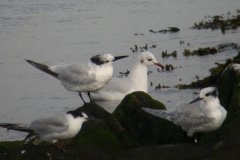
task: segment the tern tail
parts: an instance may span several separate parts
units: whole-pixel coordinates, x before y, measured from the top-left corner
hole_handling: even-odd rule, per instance
[[[34,132],[34,130],[33,130],[29,128],[28,128],[26,124],[22,124],[18,123],[20,124],[5,123],[0,123],[0,127],[5,128],[7,128],[9,130],[14,130],[24,132],[31,133],[29,132]]]
[[[35,62],[34,61],[25,59],[28,63],[42,71],[55,77],[56,78],[58,78],[58,73],[56,73],[49,69],[49,65],[48,67],[47,65]]]

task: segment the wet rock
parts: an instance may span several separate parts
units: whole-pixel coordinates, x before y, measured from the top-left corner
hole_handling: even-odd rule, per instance
[[[224,159],[239,159],[240,139],[240,117],[236,117],[232,122],[226,123],[217,130],[207,134],[207,138],[211,143],[201,144],[183,143],[177,126],[170,122],[150,115],[141,110],[142,107],[161,109],[165,108],[164,105],[157,101],[152,99],[150,96],[143,92],[134,92],[134,93],[127,95],[117,109],[113,113],[116,118],[94,103],[87,104],[77,109],[77,110],[85,112],[94,116],[97,120],[89,121],[84,123],[80,132],[65,149],[65,152],[59,152],[55,146],[38,146],[30,144],[22,145],[22,142],[0,142],[0,160],[33,160],[60,159],[89,160],[127,160],[133,159],[150,160],[169,159],[174,160],[197,159],[201,160]],[[134,144],[126,130],[130,130],[128,131],[141,147],[136,147],[135,142]],[[234,64],[233,68],[238,72],[240,67],[238,65]],[[117,118],[121,122],[122,126],[117,122]],[[223,74],[227,73],[228,69],[226,69]],[[236,104],[240,104],[239,98]],[[2,150],[2,146],[6,147]],[[232,68],[229,65],[229,70]],[[240,97],[239,93],[237,97]]]
[[[153,116],[145,112],[140,108],[144,107],[158,109],[164,109],[165,107],[163,104],[153,99],[147,94],[143,92],[134,92],[125,96],[125,97],[113,113],[113,114],[120,123],[131,135],[137,143],[141,146],[155,144],[163,144],[176,143],[183,142],[180,131],[178,126],[169,121]]]
[[[240,103],[239,105],[240,99],[240,64],[236,64],[232,63],[228,65],[228,66],[223,72],[216,84],[216,85],[219,89],[219,96],[221,104],[227,109],[228,113],[228,115],[226,119],[226,123],[228,123],[232,121],[234,121],[234,119],[240,117]]]
[[[23,145],[23,141],[1,141],[0,144],[0,153],[3,153],[10,149],[14,149],[19,147]]]
[[[96,118],[97,120],[85,122],[82,127],[81,131],[73,138],[74,142],[72,145],[82,146],[88,144],[90,144],[102,147],[106,147],[114,151],[118,151],[131,148],[136,147],[136,143],[132,138],[130,134],[122,127],[115,117],[104,109],[93,102],[86,104],[82,107],[78,108],[77,111],[82,111]]]

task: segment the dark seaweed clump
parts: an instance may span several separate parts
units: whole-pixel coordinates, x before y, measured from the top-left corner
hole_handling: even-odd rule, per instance
[[[127,77],[129,75],[130,71],[128,70],[125,72],[119,72],[120,75],[117,77],[123,77],[123,76]]]
[[[162,88],[171,88],[168,86],[164,86],[166,85],[161,86],[160,82],[156,87],[155,85],[155,90],[158,90]]]
[[[233,29],[237,29],[240,25],[240,16],[239,14],[235,15],[237,16],[233,15],[232,18],[228,18],[225,20],[222,16],[216,15],[210,18],[213,20],[202,20],[201,22],[193,24],[195,25],[191,27],[193,28],[191,29],[209,29],[209,28],[213,30],[220,29],[221,29],[222,33],[225,33],[225,30]],[[239,10],[237,10],[237,13],[239,13]],[[230,12],[228,12],[228,15],[230,15]],[[205,18],[207,18],[206,15]],[[210,17],[209,15],[208,17]]]
[[[150,28],[149,32],[154,33],[168,33],[166,32],[174,33],[180,31],[180,29],[176,27],[167,27],[170,29],[165,29],[157,31],[155,31],[151,29]]]
[[[148,44],[144,45],[146,46],[140,47],[139,48],[136,44],[134,48],[132,47],[129,49],[133,51],[131,52],[138,52],[140,49],[140,52],[142,52],[146,51],[150,48],[150,49],[153,48],[157,48],[157,45],[155,44],[151,45],[153,46],[148,47]]]
[[[202,56],[210,54],[216,54],[217,53],[217,49],[214,47],[211,48],[209,47],[205,48],[200,48],[197,50],[193,50],[193,52],[189,51],[191,50],[185,49],[184,50],[183,55],[186,56],[195,55]]]
[[[166,71],[170,71],[175,69],[175,67],[171,64],[166,64],[165,67]]]
[[[177,57],[177,51],[174,51],[170,54],[167,53],[167,49],[164,53],[164,51],[162,51],[162,58],[167,58],[171,56],[176,57]]]
[[[216,47],[212,47],[200,48],[198,50],[194,50],[191,52],[190,50],[186,49],[184,50],[183,55],[186,56],[194,55],[201,56],[212,54],[216,54],[216,53],[220,52],[229,48],[238,50],[238,44],[234,43],[226,43],[224,44],[220,44]]]

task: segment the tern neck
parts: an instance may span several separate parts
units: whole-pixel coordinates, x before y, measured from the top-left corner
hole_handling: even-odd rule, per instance
[[[130,73],[128,77],[132,84],[133,85],[138,88],[135,89],[137,90],[140,90],[146,92],[147,92],[148,89],[147,84],[147,66],[139,62],[135,62],[135,63],[132,68],[131,67]]]
[[[209,109],[210,108],[214,108],[218,107],[220,103],[218,98],[214,98],[210,100],[205,102]]]
[[[203,102],[205,103],[201,105],[201,109],[207,113],[212,113],[216,111],[218,111],[221,106],[218,98],[216,98],[206,101]]]

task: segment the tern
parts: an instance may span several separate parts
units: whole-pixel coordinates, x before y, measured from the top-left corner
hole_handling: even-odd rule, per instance
[[[128,76],[129,77],[121,78],[113,78],[108,82],[109,83],[99,90],[95,91],[91,93],[91,96],[93,100],[122,100],[126,94],[128,94],[135,91],[142,91],[147,92],[148,90],[148,86],[147,81],[148,83],[147,71],[147,67],[151,65],[156,65],[163,68],[165,67],[157,61],[153,54],[147,51],[139,53],[137,59],[133,65]]]
[[[82,126],[82,125],[85,121],[89,120],[88,116],[83,112],[74,111],[70,111],[65,114],[54,117],[48,117],[50,118],[36,120],[28,124],[24,124],[16,123],[18,124],[4,123],[0,123],[0,126],[7,129],[14,130],[31,133],[35,133],[40,136],[43,140],[51,143],[56,145],[59,150],[63,149],[61,145],[61,140],[71,138],[75,136],[80,130]]]
[[[220,103],[218,97],[218,89],[215,87],[208,87],[201,90],[199,95],[200,96],[190,102],[181,102],[174,108],[165,110],[158,110],[146,108],[141,108],[145,111],[153,115],[170,121],[177,125],[181,126],[182,129],[187,132],[188,137],[192,137],[194,133],[202,133],[211,132],[218,129],[222,124],[226,117],[227,113],[227,112],[224,108]],[[194,142],[197,142],[196,138]],[[199,103],[194,103],[197,102]]]
[[[60,80],[62,84],[68,91],[75,92],[79,92],[79,95],[85,104],[86,103],[83,98],[81,92],[87,92],[90,100],[91,102],[90,92],[95,91],[101,88],[109,82],[112,77],[113,73],[113,66],[112,66],[114,61],[124,58],[129,57],[128,55],[124,56],[119,56],[115,57],[110,54],[103,54],[101,55],[96,55],[91,58],[88,62],[79,63],[75,64],[55,65],[51,65],[51,66],[35,62],[34,61],[25,59],[26,61],[35,67],[44,72],[47,73]]]

